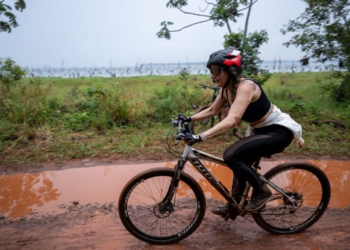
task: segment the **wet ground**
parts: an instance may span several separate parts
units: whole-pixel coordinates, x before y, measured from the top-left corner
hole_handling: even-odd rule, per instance
[[[83,167],[65,169],[57,171],[52,170],[39,172],[11,174],[11,171],[4,171],[0,177],[0,249],[141,249],[224,249],[237,247],[244,249],[350,249],[350,197],[348,193],[350,189],[349,177],[350,171],[350,162],[342,161],[311,161],[325,171],[331,183],[332,189],[332,195],[329,207],[321,219],[314,225],[301,234],[282,236],[267,233],[257,226],[250,216],[226,222],[210,213],[209,208],[223,202],[219,194],[190,166],[185,170],[199,181],[208,199],[208,209],[202,224],[194,234],[177,244],[165,246],[152,246],[138,240],[129,234],[123,227],[117,213],[116,201],[122,188],[131,177],[145,169],[162,166],[172,167],[173,162],[118,165],[108,164],[95,166],[92,162],[86,160],[81,162]],[[232,172],[225,167],[208,162],[207,167],[225,186],[229,187],[232,180]],[[263,161],[262,166],[262,173],[270,168],[280,162],[273,162]]]

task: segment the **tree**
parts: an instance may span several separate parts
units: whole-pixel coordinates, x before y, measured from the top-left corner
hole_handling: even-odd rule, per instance
[[[11,86],[13,85],[25,76],[25,72],[11,59],[10,58],[4,59],[0,58],[0,85],[2,85],[6,87],[7,91],[9,91]]]
[[[259,57],[259,49],[263,43],[267,43],[268,39],[268,35],[266,30],[263,30],[259,32],[254,32],[246,36],[245,32],[241,31],[240,33],[230,34],[224,36],[225,40],[224,45],[225,47],[230,46],[235,46],[238,50],[243,51],[244,67],[244,75],[247,77],[252,78],[262,84],[269,78],[271,74],[267,70],[261,69],[259,65],[263,62]]]
[[[230,35],[232,32],[230,24],[230,21],[235,22],[237,21],[237,18],[243,15],[241,12],[249,7],[249,14],[250,12],[251,6],[257,2],[257,0],[254,1],[250,0],[250,4],[248,6],[248,0],[216,0],[216,3],[211,3],[206,1],[206,7],[201,12],[203,13],[196,13],[184,11],[183,7],[188,5],[188,0],[169,0],[165,7],[171,8],[175,8],[185,14],[193,15],[206,18],[204,20],[188,25],[177,30],[169,30],[168,26],[174,24],[173,22],[165,21],[161,22],[162,29],[156,34],[160,38],[164,38],[169,40],[171,37],[171,33],[180,31],[184,29],[204,22],[213,21],[215,26],[223,27],[225,24],[228,29]],[[209,14],[204,14],[207,10],[211,6]],[[243,5],[244,7],[238,10],[240,5]],[[246,27],[247,29],[248,20],[246,22]],[[249,15],[248,13],[247,19],[249,19]]]
[[[19,25],[17,22],[16,17],[12,12],[12,7],[8,5],[4,4],[5,0],[1,0],[3,1],[0,1],[0,32],[6,32],[10,33],[12,31],[11,27],[14,28],[15,28]],[[18,11],[22,12],[26,7],[25,1],[23,0],[16,0],[16,2],[14,4],[15,9]],[[5,21],[2,20],[2,17],[5,17]]]
[[[184,11],[182,8],[188,4],[188,0],[170,0],[166,6],[170,8],[175,8],[183,13],[205,18],[204,20],[188,25],[180,29],[174,30],[169,30],[169,26],[174,22],[164,21],[161,23],[162,29],[156,34],[160,38],[164,38],[169,40],[171,37],[171,33],[178,32],[186,28],[202,23],[210,21],[214,21],[214,27],[217,26],[222,27],[226,25],[229,34],[224,36],[225,39],[224,46],[233,46],[242,52],[245,63],[245,69],[244,74],[255,79],[260,81],[262,83],[267,80],[270,76],[266,70],[259,69],[259,64],[263,61],[258,58],[259,51],[259,47],[264,43],[268,41],[268,36],[266,30],[247,35],[249,19],[252,7],[258,0],[216,0],[216,4],[206,1],[206,7],[201,12],[203,13],[195,13]],[[248,9],[245,25],[243,32],[233,33],[229,22],[236,22],[238,17],[243,15],[241,11]],[[211,8],[208,14],[204,14],[208,8]],[[244,6],[241,9],[240,6]]]
[[[329,61],[338,63],[333,67],[338,68],[348,69],[344,74],[337,74],[341,79],[341,85],[338,91],[338,100],[350,100],[350,52],[350,4],[349,0],[303,0],[307,6],[304,12],[295,20],[290,21],[281,31],[284,35],[289,32],[297,33],[287,42],[283,44],[288,47],[291,45],[300,46],[302,50],[305,54],[301,61],[304,65],[308,63],[309,59],[312,58],[319,62],[324,62]]]

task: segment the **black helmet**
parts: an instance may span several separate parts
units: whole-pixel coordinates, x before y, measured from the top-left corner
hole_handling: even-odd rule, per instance
[[[222,50],[220,50],[211,54],[208,61],[206,65],[208,69],[214,64],[218,64],[223,66],[223,67],[228,69],[230,71],[235,74],[241,74],[243,70],[243,62],[242,57],[239,51],[234,47],[230,46]]]

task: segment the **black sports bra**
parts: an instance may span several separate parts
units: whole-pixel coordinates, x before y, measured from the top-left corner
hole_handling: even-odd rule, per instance
[[[261,95],[260,95],[259,99],[254,102],[249,104],[245,112],[242,117],[242,121],[243,120],[249,123],[252,122],[256,121],[260,119],[265,116],[269,110],[271,106],[271,103],[264,92],[260,85],[256,82],[251,79],[247,79],[245,80],[250,80],[257,84],[261,91]]]

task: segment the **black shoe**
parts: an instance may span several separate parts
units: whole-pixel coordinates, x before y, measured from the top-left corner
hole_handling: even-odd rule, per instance
[[[210,210],[213,214],[218,215],[225,219],[226,221],[230,218],[231,220],[235,220],[238,214],[236,210],[233,208],[227,203],[225,206],[219,207],[215,207]]]
[[[253,193],[252,197],[249,203],[245,208],[245,210],[250,211],[250,212],[258,210],[263,207],[268,202],[273,198],[273,195],[265,183],[263,186],[259,188],[254,190]]]

